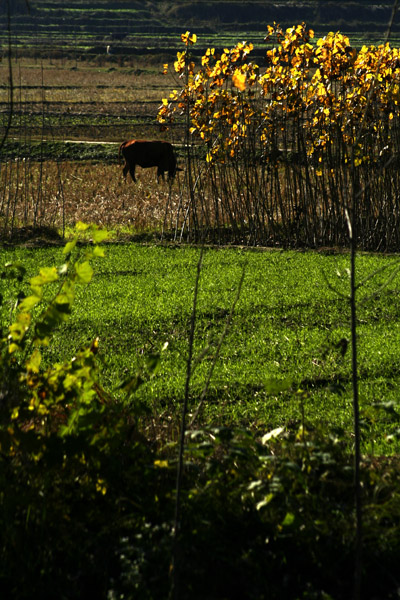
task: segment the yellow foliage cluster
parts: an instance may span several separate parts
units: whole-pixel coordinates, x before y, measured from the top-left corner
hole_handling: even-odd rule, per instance
[[[275,35],[277,43],[266,52],[266,67],[262,69],[247,59],[253,48],[252,43],[240,42],[235,47],[218,52],[210,47],[201,59],[201,65],[197,67],[191,56],[190,46],[196,43],[196,36],[188,32],[180,37],[187,48],[178,54],[174,66],[182,85],[180,90],[174,90],[159,109],[158,120],[165,127],[179,114],[190,113],[190,135],[208,145],[207,162],[224,161],[242,151],[250,141],[262,149],[277,143],[276,136],[288,126],[301,128],[308,156],[321,163],[330,146],[339,147],[344,160],[358,166],[364,161],[372,161],[372,149],[377,137],[384,137],[390,143],[391,123],[398,110],[400,99],[400,51],[387,43],[379,46],[362,47],[358,52],[351,45],[348,37],[340,33],[330,33],[314,42],[314,32],[302,24],[283,30],[276,23],[268,26],[266,40]]]

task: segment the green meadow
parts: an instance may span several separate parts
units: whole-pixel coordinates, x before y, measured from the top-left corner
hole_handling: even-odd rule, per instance
[[[43,350],[44,360],[49,364],[74,357],[76,352],[98,338],[102,386],[116,399],[123,397],[123,382],[139,376],[141,383],[131,397],[131,401],[148,409],[160,423],[168,417],[178,421],[184,395],[190,329],[197,272],[201,260],[195,316],[193,371],[190,383],[190,417],[197,415],[191,426],[246,426],[261,434],[278,427],[296,430],[303,421],[306,426],[340,430],[351,445],[353,427],[351,369],[349,285],[349,254],[227,248],[205,248],[126,244],[107,244],[104,258],[95,260],[92,283],[80,289],[70,319],[58,329],[49,348]],[[398,404],[400,320],[400,285],[399,262],[396,256],[362,254],[357,257],[357,324],[361,409],[364,453],[391,454],[399,451]],[[64,262],[61,248],[16,248],[2,252],[2,261],[21,261],[32,276],[42,267]],[[8,315],[10,308],[7,302],[3,304],[3,319]],[[149,371],[148,366],[157,356],[157,369]],[[13,288],[3,289],[3,294],[11,300]]]

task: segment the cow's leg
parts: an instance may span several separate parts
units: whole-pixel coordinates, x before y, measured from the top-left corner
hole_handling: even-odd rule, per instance
[[[129,167],[129,171],[133,181],[136,182],[135,173],[135,167],[136,165],[135,164]]]
[[[162,180],[165,181],[164,176],[164,172],[161,167],[158,167],[157,172],[157,181],[159,184],[159,179],[161,175]]]

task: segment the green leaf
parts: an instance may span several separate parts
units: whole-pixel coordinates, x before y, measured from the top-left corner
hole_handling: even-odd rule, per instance
[[[52,320],[48,320],[37,323],[36,322],[35,330],[35,334],[36,338],[42,340],[48,337],[51,333],[56,323],[52,318]]]
[[[73,304],[75,297],[75,283],[69,279],[65,281],[59,294],[57,295],[56,300],[57,303],[68,303]]]
[[[40,351],[36,348],[27,362],[26,364],[26,368],[30,371],[34,373],[38,373],[42,357]]]
[[[48,283],[54,282],[54,281],[58,280],[58,275],[56,267],[45,267],[41,268],[38,275],[30,279],[30,284],[33,289],[37,286],[42,286]]]
[[[98,246],[96,246],[93,251],[93,256],[98,257],[103,257],[105,256],[105,252],[104,249]]]
[[[154,460],[154,463],[153,463],[156,468],[169,468],[169,464],[168,460]]]
[[[57,268],[55,267],[44,267],[39,270],[40,274],[46,283],[50,283],[57,280],[58,279],[58,275]]]
[[[24,313],[18,313],[16,322],[13,323],[9,328],[10,338],[15,341],[21,340],[28,328],[31,322],[31,315],[28,313],[22,312]]]
[[[59,315],[61,319],[64,319],[64,315],[69,315],[71,312],[71,306],[69,302],[65,302],[59,301],[57,298],[57,302],[54,306],[54,310],[58,311],[61,314]]]
[[[41,298],[36,295],[32,295],[23,299],[21,303],[19,304],[19,308],[22,312],[23,311],[29,312],[38,302],[40,302]]]
[[[93,276],[93,269],[88,261],[86,261],[82,263],[76,263],[75,266],[75,270],[77,274],[79,280],[84,283],[89,283],[91,280]]]
[[[40,300],[42,298],[43,294],[43,289],[40,283],[39,285],[34,284],[33,285],[31,281],[30,285],[33,295],[37,296]]]
[[[100,243],[101,242],[109,237],[109,234],[107,230],[97,230],[93,232],[93,239],[96,243]]]
[[[78,239],[76,236],[74,239],[66,244],[63,250],[63,254],[70,254],[75,247],[77,243]]]
[[[295,520],[295,516],[293,513],[289,512],[287,513],[286,513],[285,517],[281,524],[283,527],[287,527],[291,526],[294,522]]]
[[[150,354],[146,357],[145,361],[147,369],[150,374],[154,374],[157,371],[160,364],[160,354]]]
[[[42,321],[37,322],[35,328],[35,333],[36,337],[40,339],[47,338],[52,332],[61,322],[66,321],[71,311],[71,307],[68,302],[66,303],[54,303],[48,307],[46,312],[43,317]]]
[[[128,395],[132,394],[145,382],[140,373],[134,376],[134,377],[124,381],[123,383],[119,385],[119,389],[123,389]]]

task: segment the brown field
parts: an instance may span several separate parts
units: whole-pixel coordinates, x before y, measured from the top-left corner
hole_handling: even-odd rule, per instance
[[[47,102],[63,101],[66,105],[82,102],[96,102],[108,104],[115,102],[124,101],[135,103],[150,101],[160,102],[163,93],[167,90],[172,82],[162,75],[162,65],[156,66],[149,65],[141,61],[136,61],[126,67],[119,67],[111,61],[100,66],[94,62],[67,61],[55,59],[51,60],[34,61],[30,59],[23,58],[13,62],[13,77],[16,90],[23,89],[23,95],[29,90],[31,101],[41,101],[44,89]],[[0,102],[7,101],[9,77],[7,61],[1,61],[0,66]]]
[[[78,121],[98,115],[128,119],[145,118],[154,122],[161,100],[175,84],[171,77],[162,75],[162,65],[155,67],[137,61],[132,67],[118,68],[111,62],[101,67],[92,62],[69,62],[58,60],[35,62],[22,59],[13,63],[14,99],[16,113],[35,114],[43,111],[43,104],[48,118],[75,115]],[[7,111],[9,99],[9,76],[7,64],[4,60],[0,65],[0,103],[1,113]],[[102,137],[97,141],[108,141]]]

